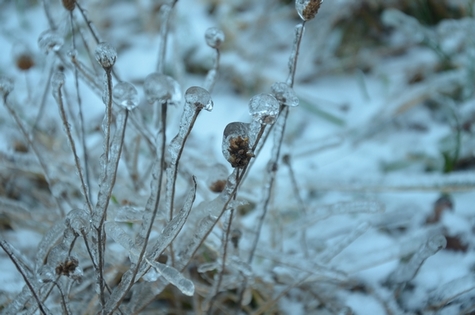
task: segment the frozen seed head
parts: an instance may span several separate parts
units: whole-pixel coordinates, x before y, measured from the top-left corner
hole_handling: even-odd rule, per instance
[[[213,48],[218,49],[221,45],[225,38],[223,31],[218,28],[214,27],[213,27],[206,29],[205,36],[206,44]]]
[[[0,77],[0,94],[4,96],[4,97],[8,95],[13,89],[14,86],[13,83],[12,79],[5,77],[1,76],[3,77]]]
[[[210,112],[213,108],[213,102],[209,93],[206,89],[197,86],[193,86],[193,87],[188,88],[186,92],[185,93],[185,100],[187,104],[190,104],[197,108],[204,109]]]
[[[64,43],[63,39],[60,35],[53,31],[48,30],[41,33],[38,39],[38,44],[40,49],[46,54],[47,54],[52,51],[56,52],[60,50]]]
[[[238,122],[232,122],[226,126],[223,134],[222,151],[223,155],[233,168],[243,168],[248,165],[250,160],[254,155],[251,149],[250,144],[248,133],[249,133],[249,124]]]
[[[52,77],[51,80],[51,86],[54,94],[61,86],[63,86],[65,82],[65,76],[63,71],[59,70],[58,70],[54,72]]]
[[[59,275],[63,275],[68,277],[72,275],[75,271],[78,266],[79,265],[78,260],[76,257],[70,256],[63,262],[58,265],[55,269],[56,274]]]
[[[252,116],[253,120],[258,122],[261,124],[273,124],[275,121],[279,113],[279,107],[280,109],[279,103],[275,97],[269,94],[260,94],[251,98],[249,105],[249,114]]]
[[[302,20],[306,21],[314,18],[318,12],[319,9],[323,1],[321,0],[296,0],[295,4],[296,8],[297,11]]]
[[[63,7],[67,10],[69,11],[73,11],[75,9],[76,1],[74,0],[62,0]]]
[[[103,42],[96,47],[95,52],[95,57],[99,64],[105,69],[109,69],[115,64],[117,57],[117,53],[114,47],[113,48],[110,44]]]
[[[286,83],[282,82],[275,82],[271,87],[272,95],[282,104],[288,106],[294,107],[299,105],[299,100],[292,88]]]
[[[210,172],[209,176],[206,182],[209,189],[213,192],[218,193],[223,191],[227,181],[228,174],[228,170],[226,166],[222,164],[216,164],[212,166],[212,172]]]
[[[33,55],[31,51],[27,45],[24,43],[18,42],[13,46],[12,53],[16,66],[22,71],[26,71],[33,67],[34,66],[34,62]]]
[[[113,101],[122,107],[128,110],[132,110],[138,106],[139,102],[139,98],[138,93],[135,87],[131,83],[125,82],[121,82],[117,84],[113,87],[112,95]]]
[[[179,103],[181,99],[180,87],[178,83],[172,78],[166,75],[155,72],[147,76],[144,83],[144,91],[146,96],[149,103],[153,103],[157,101],[161,103],[174,104]]]

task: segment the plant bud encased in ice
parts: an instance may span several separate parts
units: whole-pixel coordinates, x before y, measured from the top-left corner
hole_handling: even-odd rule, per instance
[[[193,87],[188,88],[186,92],[185,93],[185,102],[188,104],[192,105],[197,108],[204,109],[208,111],[212,111],[214,105],[209,92],[205,89],[197,86],[193,86]]]
[[[114,102],[128,110],[132,110],[137,107],[139,103],[139,99],[137,90],[131,83],[127,82],[120,82],[114,86],[112,93],[112,97]]]
[[[117,58],[117,53],[114,47],[113,48],[110,44],[103,42],[99,44],[98,45],[95,50],[95,58],[96,60],[103,68],[108,69],[112,67],[115,63]]]
[[[274,123],[279,113],[280,106],[279,103],[275,97],[269,94],[259,94],[253,97],[252,97],[249,103],[249,113],[255,121],[266,125]]]
[[[213,27],[206,29],[205,36],[206,44],[213,48],[218,49],[221,45],[225,38],[223,31],[218,28],[214,27]]]
[[[176,105],[180,103],[181,99],[181,88],[178,82],[171,77],[157,72],[154,72],[147,76],[144,82],[144,91],[146,96],[149,103],[153,103],[157,101],[161,103],[166,103],[169,105]]]

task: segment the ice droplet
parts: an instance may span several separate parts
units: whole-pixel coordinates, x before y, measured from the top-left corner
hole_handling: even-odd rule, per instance
[[[105,42],[102,42],[96,47],[95,52],[95,57],[99,64],[104,68],[108,69],[112,67],[114,65],[117,58],[117,53],[114,47],[113,47],[109,44]]]
[[[294,107],[299,105],[299,100],[294,91],[289,85],[284,82],[275,82],[271,87],[272,95],[282,104],[288,106]]]
[[[213,108],[213,102],[209,93],[206,89],[197,86],[193,86],[193,87],[188,88],[186,92],[185,93],[185,99],[186,103],[190,104],[198,108],[203,108],[208,111],[211,111]]]
[[[254,155],[251,151],[249,139],[249,124],[244,123],[240,122],[232,122],[227,125],[223,133],[222,151],[223,155],[233,168],[242,168],[246,166]]]
[[[127,109],[128,110],[132,110],[138,106],[139,102],[138,93],[136,89],[131,83],[127,82],[120,82],[114,86],[112,94],[113,101],[119,105]]]
[[[306,21],[314,18],[318,12],[319,9],[323,1],[321,0],[296,0],[295,5],[297,11],[302,20]]]
[[[60,50],[64,43],[64,42],[63,38],[53,31],[48,30],[41,33],[38,39],[38,44],[40,49],[46,54],[47,54],[51,51],[56,52]]]
[[[152,103],[158,101],[162,103],[166,103],[169,105],[180,103],[181,99],[181,89],[178,83],[173,78],[166,75],[155,72],[146,77],[144,84],[144,91],[146,95],[148,103]]]
[[[225,38],[223,31],[218,28],[214,27],[213,27],[206,29],[205,36],[206,44],[213,48],[218,49],[224,40]]]
[[[261,124],[273,124],[275,121],[279,113],[279,103],[273,95],[267,94],[260,94],[251,98],[249,105],[249,112],[253,119]]]
[[[13,89],[14,86],[13,83],[12,79],[5,77],[1,76],[3,77],[0,77],[0,94],[5,95],[9,94]]]

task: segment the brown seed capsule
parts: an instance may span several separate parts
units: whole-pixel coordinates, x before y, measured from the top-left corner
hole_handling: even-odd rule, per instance
[[[323,1],[321,0],[296,0],[296,7],[297,11],[301,18],[305,21],[313,19],[316,15]]]
[[[75,270],[78,265],[79,264],[77,259],[73,257],[69,257],[66,261],[58,265],[55,270],[56,274],[59,275],[69,276],[74,273]]]
[[[76,1],[74,0],[62,0],[63,7],[67,10],[69,11],[73,11],[75,9],[75,5]]]
[[[242,137],[238,136],[238,137],[229,139],[229,146],[228,150],[230,157],[228,161],[230,162],[232,167],[244,168],[248,164],[250,160],[254,155],[250,150],[249,141],[249,137]]]

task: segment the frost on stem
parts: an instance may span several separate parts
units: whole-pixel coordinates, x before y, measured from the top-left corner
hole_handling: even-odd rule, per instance
[[[151,104],[158,101],[160,103],[166,103],[169,105],[178,105],[181,100],[181,89],[179,83],[171,77],[160,73],[154,72],[147,76],[144,82],[144,90],[147,100]]]
[[[40,49],[46,54],[50,52],[56,52],[60,50],[64,43],[64,39],[57,33],[53,31],[49,30],[48,30],[41,33],[38,39],[38,44]]]
[[[297,11],[302,20],[306,21],[314,18],[318,12],[319,9],[323,1],[321,0],[296,0],[295,4],[296,8]]]
[[[279,113],[279,103],[273,95],[267,94],[259,94],[253,97],[252,97],[249,103],[249,113],[252,117],[254,121],[256,121],[261,124],[265,124],[266,125],[274,123]]]
[[[275,82],[271,87],[272,94],[280,103],[281,104],[286,106],[295,107],[299,105],[299,100],[293,89],[286,83],[284,82]]]
[[[247,166],[250,160],[254,155],[252,151],[250,146],[249,135],[249,124],[238,122],[232,122],[226,126],[223,134],[222,151],[223,155],[233,168],[243,168]]]
[[[218,50],[225,38],[223,31],[218,28],[214,27],[211,27],[206,30],[205,34],[205,38],[207,45],[211,47]]]
[[[117,53],[114,47],[113,47],[109,44],[105,42],[99,43],[95,50],[95,58],[98,63],[105,69],[110,69],[115,64],[117,57]]]
[[[445,248],[447,243],[446,238],[442,235],[436,235],[429,238],[426,243],[422,245],[420,249],[412,256],[408,262],[399,266],[394,272],[390,274],[387,281],[389,285],[398,284],[403,284],[413,279],[416,275],[419,269],[425,260],[436,253],[441,249]]]
[[[138,93],[135,87],[131,83],[127,82],[120,82],[114,86],[112,93],[112,97],[114,102],[120,106],[130,111],[137,107],[139,103],[139,98]]]

